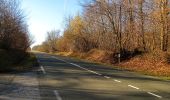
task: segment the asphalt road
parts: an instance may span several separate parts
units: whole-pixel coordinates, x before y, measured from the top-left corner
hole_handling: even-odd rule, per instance
[[[40,53],[36,53],[37,58],[40,66],[31,71],[18,74],[6,74],[0,76],[0,100],[170,100],[170,82],[157,79],[157,78],[126,71],[121,70],[104,65],[96,64],[74,59],[71,59],[67,57],[57,56],[46,54]]]

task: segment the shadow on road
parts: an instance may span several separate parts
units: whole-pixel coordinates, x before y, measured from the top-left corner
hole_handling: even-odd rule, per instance
[[[52,58],[49,56],[40,55],[39,60],[44,68],[46,72],[45,76],[41,71],[38,72],[38,76],[40,89],[40,95],[43,100],[52,100],[56,100],[55,95],[53,91],[57,90],[61,96],[64,100],[156,100],[158,99],[148,94],[144,91],[139,91],[131,89],[126,86],[122,86],[121,84],[115,83],[111,80],[107,80],[104,78],[88,72],[72,65],[66,63],[62,61]],[[89,69],[94,70],[98,72],[102,72],[103,75],[108,75],[113,78],[136,80],[147,81],[160,82],[158,81],[163,82],[160,80],[141,76],[138,76],[132,73],[117,69],[115,69],[107,67],[102,67],[102,65],[95,64],[91,63],[81,62],[72,61],[68,59],[64,59],[69,62],[75,63]],[[163,94],[158,92],[153,92],[159,94]]]

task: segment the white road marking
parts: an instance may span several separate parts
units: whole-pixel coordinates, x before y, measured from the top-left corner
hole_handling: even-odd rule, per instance
[[[113,80],[116,82],[122,83],[120,82],[122,81],[117,80]]]
[[[40,67],[44,75],[45,73],[46,75],[46,72],[43,66]]]
[[[162,96],[160,96],[151,92],[146,92],[149,94],[159,98],[162,98]]]
[[[101,76],[103,74],[98,73],[94,71],[91,70],[89,71],[93,73]]]
[[[77,67],[82,67],[78,65],[73,63],[68,63]]]
[[[104,76],[105,78],[110,79],[110,77],[106,76]]]
[[[58,59],[56,60],[64,61],[62,62],[68,63],[75,66],[85,70],[90,72],[101,76],[102,74],[96,72],[85,68],[80,66],[80,65],[74,63],[70,63],[63,60],[57,58],[53,56],[53,58]]]
[[[101,76],[102,74],[96,72],[85,68],[80,66],[81,65],[78,65],[74,63],[70,63],[63,60],[59,59],[55,57],[52,57],[58,60],[62,61],[66,63],[68,63],[75,66],[88,71]],[[59,94],[58,91],[55,90],[54,92],[56,96],[57,100],[62,100],[62,99]],[[162,96],[157,95],[151,92],[146,92],[149,94],[159,98],[162,98]],[[128,85],[129,87],[139,90],[139,88],[132,85]],[[41,68],[44,74],[45,73],[46,73],[43,67],[41,65]],[[114,79],[115,82],[121,83],[121,81]],[[105,78],[109,79],[112,77],[104,76]]]
[[[54,90],[54,94],[55,94],[57,100],[62,100],[61,96],[60,96],[58,91],[56,90]]]
[[[101,76],[102,74],[96,72],[85,68],[80,66],[81,65],[78,65],[74,63],[68,63],[70,64],[80,68],[92,73],[96,74]]]
[[[139,88],[132,85],[128,85],[129,87],[139,90]]]
[[[65,61],[61,59],[58,59],[57,57],[51,56],[54,58],[61,61],[68,63],[68,62]]]

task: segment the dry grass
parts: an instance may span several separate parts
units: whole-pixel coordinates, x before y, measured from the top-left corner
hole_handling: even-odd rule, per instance
[[[97,61],[95,62],[109,63],[109,64],[113,63],[114,59],[113,58],[113,53],[111,52],[105,51],[94,49],[90,51],[89,51],[86,56],[85,58],[88,60]]]
[[[167,77],[165,76],[170,76],[170,64],[168,63],[166,58],[167,54],[165,53],[157,53],[156,55],[154,54],[147,54],[149,53],[139,56],[133,58],[127,61],[123,62],[120,64],[118,65],[125,69],[127,69],[133,71],[142,72],[146,74],[158,76],[162,76]]]
[[[145,54],[134,57],[119,64],[115,64],[115,65],[121,67],[119,68],[126,69],[132,71],[143,73],[148,75],[152,75],[157,76],[167,77],[168,80],[170,76],[170,64],[168,64],[167,59],[167,54],[162,52],[157,51],[159,52],[149,53]],[[86,53],[82,53],[68,52],[64,52],[56,53],[59,55],[73,57],[75,57],[88,60],[91,61],[102,63],[108,64],[112,64],[112,66],[115,59],[113,57],[113,53],[111,52],[105,51],[94,49]]]
[[[111,64],[114,59],[113,58],[113,53],[111,52],[101,50],[94,49],[90,50],[90,51],[86,53],[74,52],[60,52],[55,54],[59,55],[66,56],[79,58],[88,60],[98,62],[107,63]]]

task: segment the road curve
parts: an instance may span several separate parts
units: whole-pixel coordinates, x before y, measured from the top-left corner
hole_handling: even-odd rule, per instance
[[[73,59],[66,57],[59,56],[42,53],[35,53],[35,54],[40,65],[27,72],[0,74],[0,100],[170,100],[170,82],[166,81],[160,80],[154,77],[143,75],[132,72],[126,71],[100,64],[86,62],[81,60]]]
[[[121,70],[114,68],[110,68],[109,66],[92,63],[60,56],[52,55],[41,53],[36,53],[37,58],[40,65],[38,75],[40,96],[42,100],[170,100],[170,82],[160,80],[156,78],[150,76],[142,75],[135,73]]]

